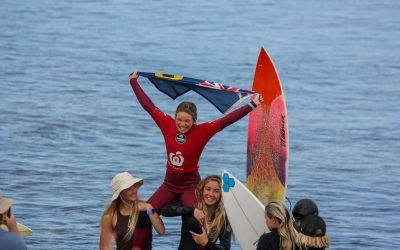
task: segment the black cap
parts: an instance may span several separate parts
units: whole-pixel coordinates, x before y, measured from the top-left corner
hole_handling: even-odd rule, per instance
[[[295,205],[292,211],[292,213],[295,219],[302,219],[309,215],[318,215],[318,208],[316,204],[313,200],[309,199],[300,199]]]

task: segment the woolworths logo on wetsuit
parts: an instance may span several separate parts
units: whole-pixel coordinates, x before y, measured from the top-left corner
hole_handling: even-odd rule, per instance
[[[172,165],[180,167],[181,166],[182,166],[184,161],[184,157],[183,157],[181,152],[179,151],[178,151],[174,154],[175,153],[170,153],[169,156],[169,160]]]

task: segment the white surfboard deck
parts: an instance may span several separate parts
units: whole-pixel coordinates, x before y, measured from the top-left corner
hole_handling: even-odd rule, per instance
[[[262,234],[269,231],[265,223],[264,211],[265,207],[257,197],[251,193],[247,187],[234,176],[227,171],[225,169],[222,174],[223,184],[222,188],[223,200],[226,212],[235,236],[243,250],[252,250],[257,248],[257,244],[259,239]]]
[[[17,223],[17,226],[21,236],[24,238],[28,236],[32,233],[32,230],[28,227],[20,223]],[[0,228],[6,231],[9,231],[6,225],[2,224],[1,226],[0,224]]]

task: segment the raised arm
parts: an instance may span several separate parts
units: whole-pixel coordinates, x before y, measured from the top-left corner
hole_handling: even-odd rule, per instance
[[[7,215],[5,218],[5,224],[7,227],[9,231],[9,232],[13,232],[19,235],[20,235],[20,233],[17,227],[17,224],[16,219],[13,213],[11,212],[10,211],[10,216],[8,217]]]
[[[220,119],[221,121],[221,129],[223,129],[228,126],[239,120],[253,110],[263,102],[263,98],[262,95],[257,94],[249,104],[242,107],[232,112]]]
[[[141,105],[149,114],[156,108],[154,104],[151,100],[145,93],[137,81],[138,77],[137,71],[133,71],[135,72],[130,75],[130,83],[133,90],[138,100]]]

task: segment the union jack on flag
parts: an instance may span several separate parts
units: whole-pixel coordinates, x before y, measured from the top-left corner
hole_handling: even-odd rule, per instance
[[[223,86],[225,85],[216,82],[204,81],[197,84],[200,86],[211,88],[217,89],[219,90],[223,90],[235,92],[239,92],[240,89],[238,88],[227,86]]]

